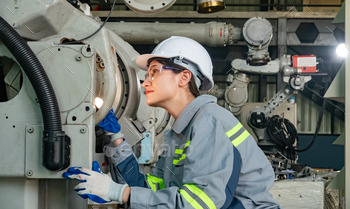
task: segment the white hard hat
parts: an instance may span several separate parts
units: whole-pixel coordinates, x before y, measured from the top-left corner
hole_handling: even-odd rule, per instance
[[[185,37],[176,36],[172,36],[158,44],[151,54],[144,54],[137,57],[136,63],[140,69],[147,71],[148,69],[147,65],[149,59],[153,57],[168,58],[174,58],[174,63],[182,66],[191,71],[196,78],[196,82],[198,89],[203,91],[208,90],[212,88],[214,84],[213,80],[212,75],[213,68],[211,59],[207,51],[202,45],[195,41],[189,38]]]

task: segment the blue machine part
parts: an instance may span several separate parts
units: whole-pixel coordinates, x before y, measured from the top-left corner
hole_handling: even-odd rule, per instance
[[[144,139],[141,142],[141,155],[138,159],[138,163],[141,164],[149,164],[151,159],[151,133],[149,132],[144,132],[143,135],[144,135]]]

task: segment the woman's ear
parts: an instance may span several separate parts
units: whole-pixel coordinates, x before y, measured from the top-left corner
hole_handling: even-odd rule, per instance
[[[185,70],[183,71],[178,75],[180,76],[179,81],[179,86],[183,87],[184,86],[190,82],[192,74],[189,70]]]

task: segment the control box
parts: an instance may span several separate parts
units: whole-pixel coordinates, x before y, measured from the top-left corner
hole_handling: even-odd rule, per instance
[[[316,60],[316,56],[314,55],[294,55],[296,56],[292,56],[293,66],[294,68],[298,68],[302,70],[302,73],[316,73],[317,71],[317,66],[316,68],[317,63]]]

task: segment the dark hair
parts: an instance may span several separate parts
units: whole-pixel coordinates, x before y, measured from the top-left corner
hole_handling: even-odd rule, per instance
[[[174,63],[173,62],[170,58],[166,58],[154,57],[148,60],[147,66],[149,66],[152,61],[156,61],[164,65],[169,67],[173,67],[178,69],[180,70],[171,70],[176,74],[178,74],[185,70],[189,70],[184,67]],[[189,82],[189,90],[191,93],[195,98],[199,96],[200,96],[200,94],[195,82],[195,78],[192,72],[191,73],[191,78]]]

